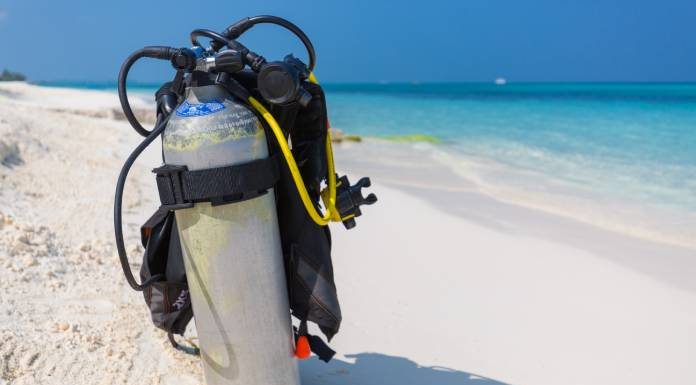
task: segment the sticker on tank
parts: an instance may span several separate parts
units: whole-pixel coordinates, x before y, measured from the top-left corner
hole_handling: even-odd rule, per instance
[[[176,110],[176,115],[182,117],[188,117],[203,116],[211,114],[221,110],[225,108],[224,104],[218,101],[214,100],[209,102],[197,104],[192,104],[185,100]]]

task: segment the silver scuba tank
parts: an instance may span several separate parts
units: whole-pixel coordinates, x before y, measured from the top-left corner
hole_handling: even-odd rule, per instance
[[[177,210],[176,216],[205,375],[207,384],[282,385],[299,385],[298,367],[293,354],[293,341],[286,283],[274,194],[271,189],[267,194],[246,201],[214,206],[208,202],[195,204],[192,208]],[[167,165],[184,165],[193,170],[241,164],[268,157],[268,149],[263,127],[252,111],[236,100],[220,85],[187,88],[185,100],[171,116],[163,134],[163,154]]]

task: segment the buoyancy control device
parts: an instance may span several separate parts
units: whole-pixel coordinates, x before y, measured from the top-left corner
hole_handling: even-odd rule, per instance
[[[145,137],[125,162],[118,179],[114,208],[114,225],[119,258],[128,283],[135,290],[142,291],[155,325],[167,332],[174,347],[201,354],[207,384],[295,384],[299,381],[294,357],[305,358],[312,352],[327,363],[335,353],[318,337],[309,334],[307,322],[314,322],[329,341],[339,330],[341,319],[331,260],[331,239],[328,222],[342,222],[347,229],[354,227],[362,205],[370,205],[378,200],[374,194],[363,197],[362,188],[371,186],[367,177],[352,186],[346,176],[339,177],[335,174],[325,95],[313,74],[316,58],[311,41],[295,24],[273,15],[244,18],[220,33],[205,29],[191,31],[192,48],[151,46],[138,50],[125,60],[119,75],[118,92],[124,115],[136,131]],[[138,283],[131,272],[122,231],[122,195],[128,172],[140,153],[159,136],[162,140],[163,165],[154,169],[161,206],[141,228],[141,240],[145,250]],[[126,80],[132,65],[144,57],[169,61],[177,73],[156,92],[156,123],[152,130],[145,129],[135,116],[128,101]],[[236,40],[255,24],[274,23],[296,34],[308,51],[308,65],[291,55],[271,63]],[[195,319],[199,346],[185,348],[177,343],[174,334],[182,335],[191,318]],[[290,314],[298,320],[296,328],[292,326]],[[210,39],[207,48],[198,39]]]

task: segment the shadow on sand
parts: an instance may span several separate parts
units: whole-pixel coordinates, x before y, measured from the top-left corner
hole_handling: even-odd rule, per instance
[[[508,385],[501,382],[469,373],[441,367],[424,367],[406,358],[390,356],[374,353],[362,353],[345,356],[355,361],[354,363],[333,359],[328,365],[315,358],[300,363],[301,385],[434,385]]]

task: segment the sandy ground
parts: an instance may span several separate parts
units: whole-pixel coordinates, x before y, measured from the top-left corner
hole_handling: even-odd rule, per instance
[[[365,210],[354,231],[334,226],[334,263],[345,323],[332,345],[341,354],[328,365],[313,359],[301,363],[302,384],[373,384],[398,385],[455,384],[696,384],[696,282],[696,250],[665,245],[599,229],[585,223],[505,202],[482,193],[473,182],[451,172],[434,158],[431,149],[370,141],[336,146],[337,167],[353,177],[371,175],[380,203]],[[164,334],[153,327],[140,295],[130,290],[122,276],[113,245],[112,212],[113,189],[121,163],[141,138],[118,116],[115,94],[44,88],[15,83],[0,84],[0,358],[0,384],[202,384],[198,359],[170,349]],[[138,227],[157,205],[154,182],[148,170],[160,164],[159,150],[154,143],[133,169],[126,191],[124,221],[132,255],[138,254]]]

